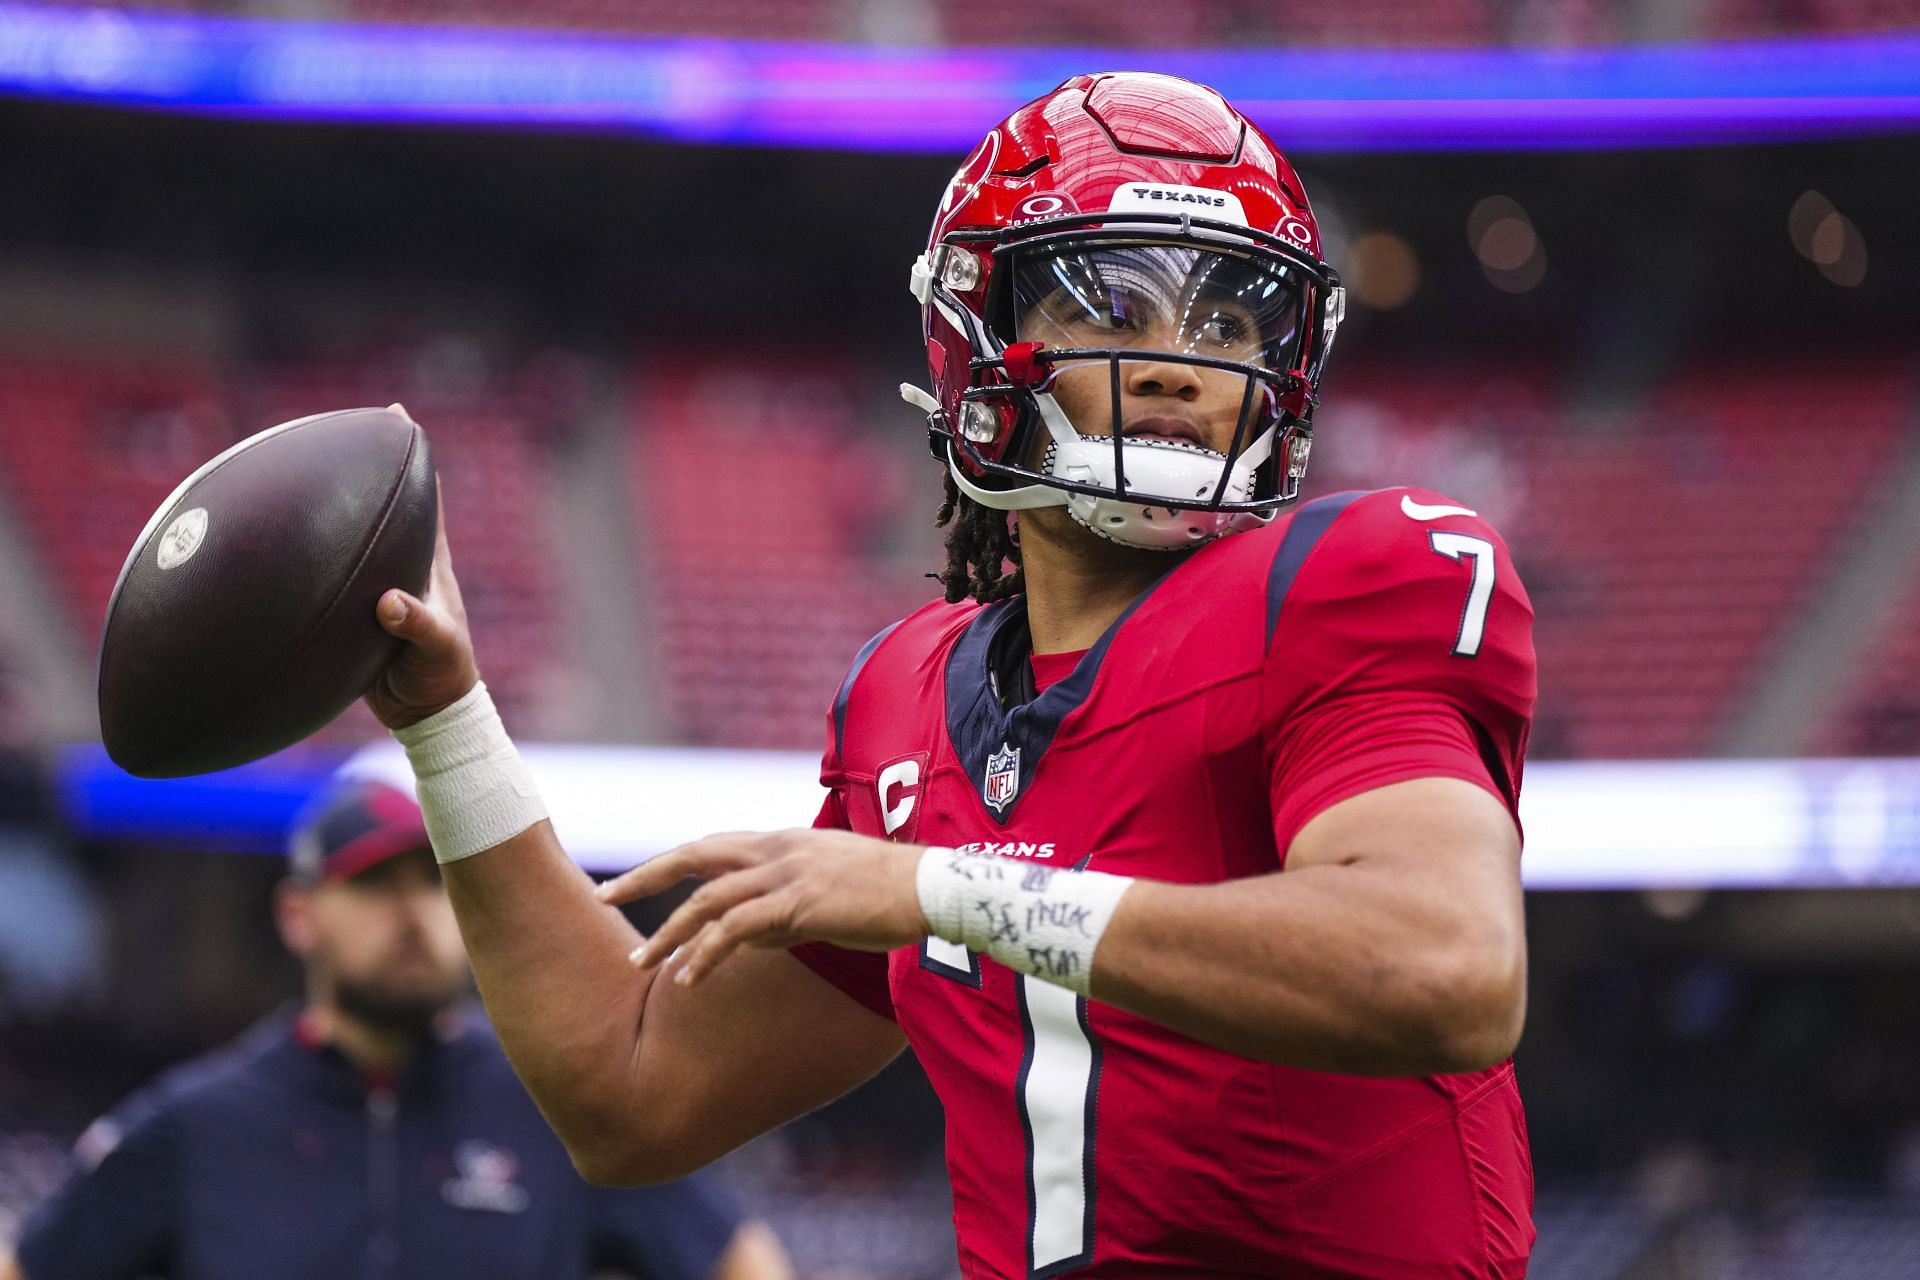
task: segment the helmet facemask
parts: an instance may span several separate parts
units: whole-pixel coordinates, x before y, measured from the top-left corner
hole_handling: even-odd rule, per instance
[[[1195,221],[1134,214],[1123,228],[1086,216],[1057,220],[1042,235],[996,236],[981,323],[969,326],[974,354],[957,411],[934,423],[957,484],[977,502],[1004,510],[1063,504],[1087,528],[1118,543],[1150,549],[1180,550],[1265,522],[1297,495],[1310,435],[1312,381],[1337,318],[1338,289],[1319,262],[1261,244],[1242,227],[1229,236],[1196,235]],[[963,234],[949,238],[942,264],[987,247]],[[945,281],[931,282],[932,305],[941,306]]]

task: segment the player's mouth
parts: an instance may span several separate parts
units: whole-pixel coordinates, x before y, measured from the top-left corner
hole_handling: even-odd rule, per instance
[[[1167,416],[1154,416],[1123,424],[1122,433],[1125,438],[1187,443],[1206,448],[1206,443],[1198,426],[1188,421]]]

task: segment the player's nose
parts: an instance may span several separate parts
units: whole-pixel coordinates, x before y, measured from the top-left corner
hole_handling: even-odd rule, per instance
[[[1162,357],[1156,352],[1147,351],[1138,356],[1131,356],[1122,361],[1122,384],[1130,394],[1145,396],[1173,396],[1185,401],[1194,401],[1201,394],[1200,367]]]

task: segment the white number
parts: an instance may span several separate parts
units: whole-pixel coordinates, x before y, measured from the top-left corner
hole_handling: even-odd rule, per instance
[[[1017,974],[1019,1000],[1027,1037],[1027,1051],[1017,1083],[1018,1105],[1027,1142],[1030,1202],[1028,1275],[1038,1278],[1092,1262],[1094,1202],[1093,1112],[1098,1053],[1088,1025],[1085,999],[1064,988]]]
[[[978,964],[970,951],[965,946],[942,939],[930,937],[923,941],[923,956],[933,961],[962,972],[969,972]]]
[[[1484,636],[1485,622],[1495,583],[1496,566],[1493,545],[1485,539],[1453,532],[1433,531],[1429,535],[1433,551],[1458,562],[1468,556],[1472,563],[1472,580],[1453,651],[1456,655],[1472,657],[1478,654]]]
[[[1026,1147],[1026,1175],[1029,1203],[1027,1280],[1039,1280],[1089,1264],[1093,1257],[1094,1202],[1094,1113],[1100,1053],[1088,1022],[1087,1001],[1064,988],[1015,972],[1015,996],[1023,1028],[1024,1052],[1015,1087],[1015,1102]],[[922,966],[946,978],[977,989],[982,985],[978,959],[964,948],[935,938],[923,943]]]

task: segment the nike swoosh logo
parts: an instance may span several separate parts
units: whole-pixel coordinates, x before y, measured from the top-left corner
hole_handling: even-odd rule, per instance
[[[1417,521],[1427,521],[1450,515],[1477,516],[1478,512],[1460,506],[1444,505],[1428,505],[1415,502],[1411,497],[1402,495],[1401,509],[1406,516]]]

